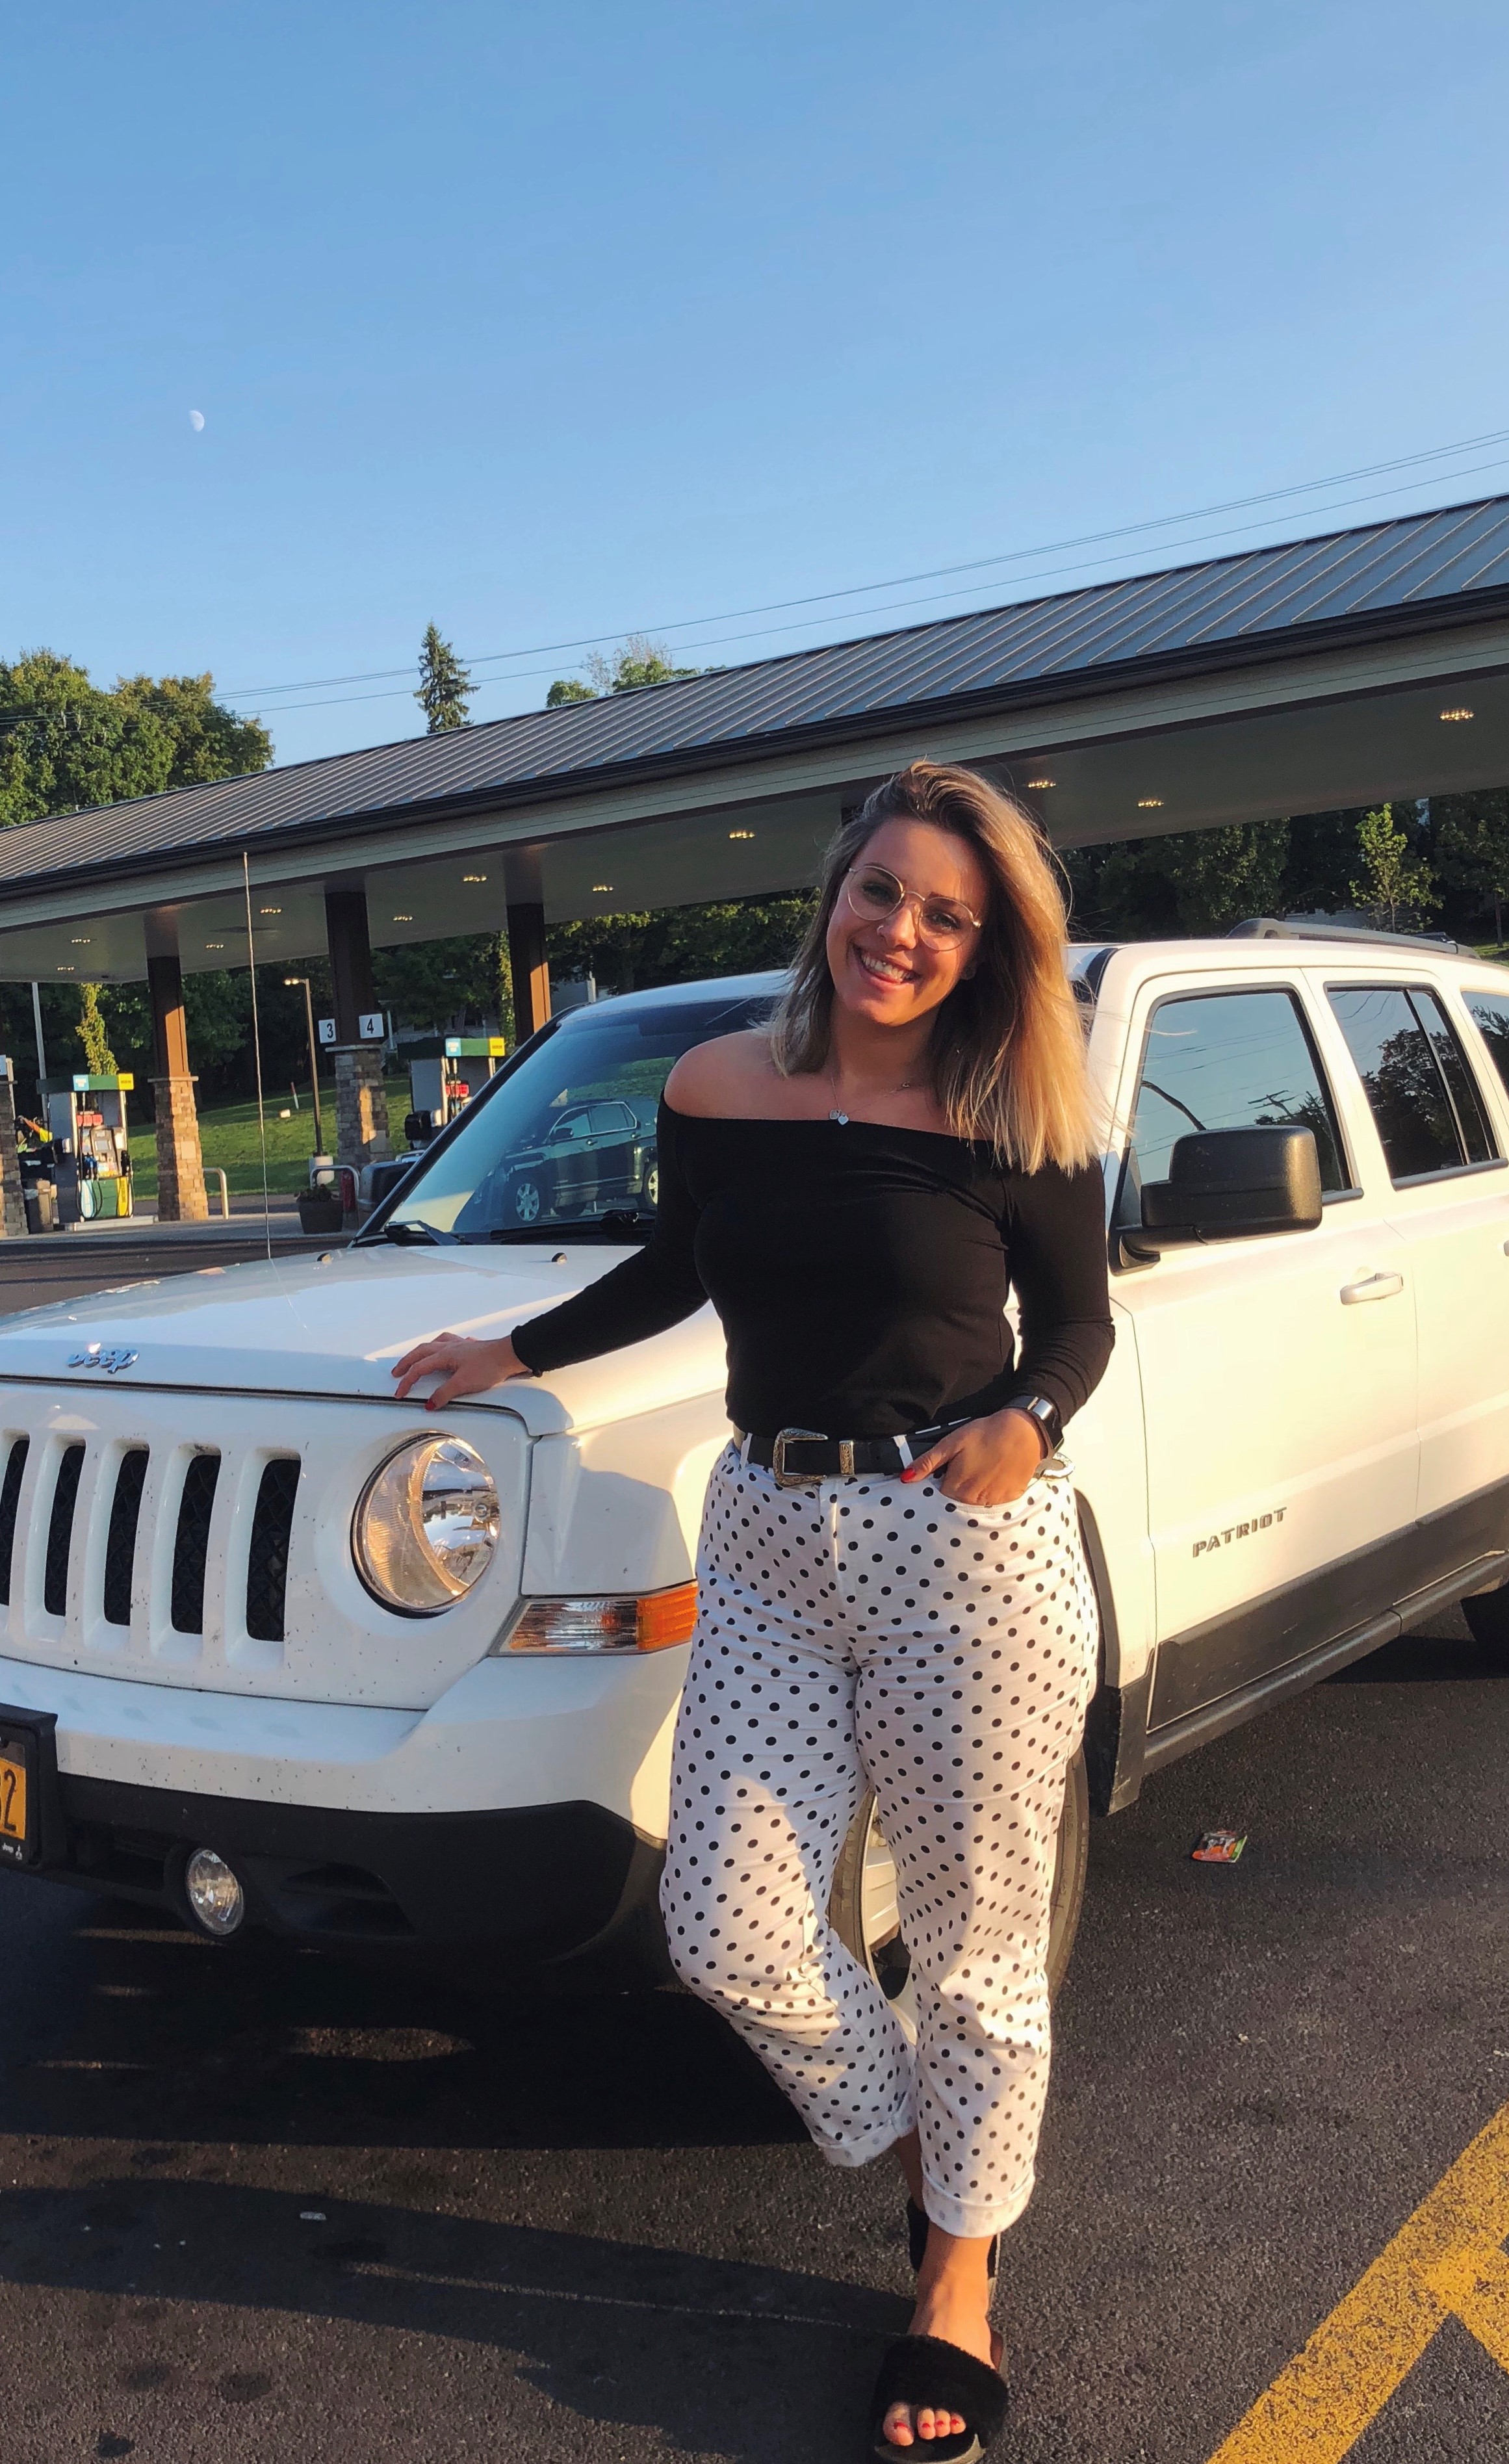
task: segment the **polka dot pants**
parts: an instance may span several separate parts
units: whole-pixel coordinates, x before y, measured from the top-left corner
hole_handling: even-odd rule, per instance
[[[700,1543],[700,1616],[676,1734],[663,1908],[675,1967],[687,1985],[720,2010],[765,2061],[831,2162],[859,2166],[918,2124],[929,2216],[954,2234],[991,2234],[1013,2222],[1029,2200],[1050,2057],[1045,1962],[1058,1819],[1094,1675],[1098,1623],[1068,1477],[1040,1474],[1022,1498],[1000,1509],[958,1506],[930,1484],[864,1479],[782,1489],[730,1446],[712,1472]],[[836,1862],[868,1778],[898,1870],[898,1908],[917,1987],[918,2038],[911,2048],[878,1985],[839,1941],[826,1916]]]

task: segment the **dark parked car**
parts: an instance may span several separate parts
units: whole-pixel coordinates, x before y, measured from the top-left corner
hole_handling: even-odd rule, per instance
[[[659,1195],[654,1131],[628,1101],[615,1098],[573,1105],[555,1118],[541,1143],[514,1152],[500,1196],[499,1220],[522,1228],[555,1218],[576,1221],[622,1209],[652,1214]]]

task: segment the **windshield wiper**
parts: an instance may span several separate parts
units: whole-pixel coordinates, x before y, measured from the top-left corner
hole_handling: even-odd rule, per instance
[[[578,1220],[557,1221],[532,1226],[492,1226],[485,1237],[490,1243],[548,1244],[559,1239],[605,1241],[620,1244],[648,1238],[654,1228],[655,1218],[625,1210]]]
[[[383,1225],[383,1238],[399,1245],[424,1244],[448,1245],[458,1244],[459,1236],[453,1232],[442,1230],[418,1219],[401,1219]]]

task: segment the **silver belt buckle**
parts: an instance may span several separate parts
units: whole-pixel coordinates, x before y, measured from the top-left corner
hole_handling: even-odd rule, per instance
[[[777,1487],[818,1485],[823,1474],[792,1474],[785,1469],[785,1450],[790,1441],[830,1442],[825,1433],[798,1427],[785,1427],[776,1434],[772,1446],[772,1473]],[[840,1441],[841,1476],[853,1476],[853,1441]],[[847,1458],[847,1468],[843,1469],[845,1454]]]

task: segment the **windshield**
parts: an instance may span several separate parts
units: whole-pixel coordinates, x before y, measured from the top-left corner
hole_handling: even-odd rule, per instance
[[[707,1001],[608,1002],[574,1013],[534,1046],[459,1120],[453,1136],[404,1187],[380,1228],[389,1237],[479,1242],[538,1238],[594,1227],[617,1239],[643,1237],[652,1223],[659,1194],[655,1126],[659,1097],[674,1061],[689,1047],[768,1017],[773,997],[718,997],[711,986]]]

